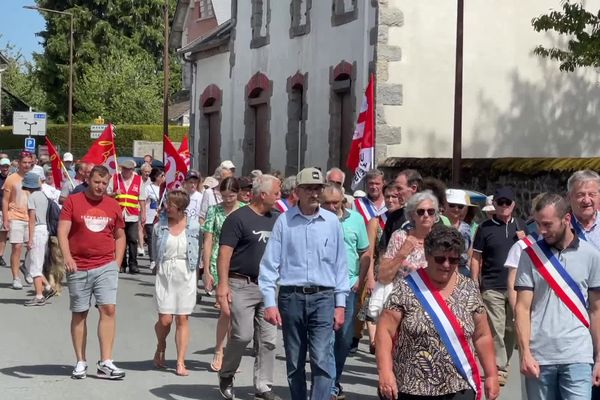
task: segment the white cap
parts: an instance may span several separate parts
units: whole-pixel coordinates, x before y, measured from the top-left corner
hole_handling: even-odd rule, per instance
[[[366,197],[368,195],[362,190],[357,190],[353,193],[353,197],[358,198]]]
[[[447,189],[446,192],[446,199],[447,203],[452,204],[465,205],[465,206],[470,204],[467,193],[463,190],[457,189]]]
[[[220,167],[228,169],[234,169],[236,168],[232,161],[230,160],[224,160],[220,165]]]
[[[487,196],[486,199],[485,205],[482,209],[482,211],[487,212],[491,212],[495,211],[495,208],[493,204],[493,196]]]
[[[11,164],[10,160],[7,158],[3,158],[1,159],[0,160],[0,166],[2,166],[6,165],[10,166]]]
[[[63,156],[63,161],[68,161],[72,162],[74,159],[73,154],[69,152],[65,152]]]

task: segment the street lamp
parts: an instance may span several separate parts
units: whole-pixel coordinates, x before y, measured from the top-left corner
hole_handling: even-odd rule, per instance
[[[74,27],[73,14],[69,12],[61,11],[50,9],[34,6],[23,6],[23,8],[34,10],[41,11],[63,15],[66,15],[70,17],[70,49],[69,72],[69,83],[68,106],[68,151],[71,152],[72,144],[72,111],[73,89],[73,55],[74,33]]]
[[[1,115],[2,110],[1,106],[2,100],[2,73],[5,72],[8,67],[6,64],[0,64],[0,126],[2,126],[1,121],[2,113]]]

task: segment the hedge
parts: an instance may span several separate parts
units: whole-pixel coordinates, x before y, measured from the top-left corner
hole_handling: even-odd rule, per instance
[[[162,125],[115,125],[117,154],[120,156],[131,156],[133,153],[133,140],[156,141],[162,141]],[[95,140],[90,138],[90,125],[86,124],[74,124],[72,128],[72,152],[76,159],[83,156]],[[0,151],[7,152],[12,156],[12,154],[23,148],[25,136],[17,135],[12,135],[12,127],[0,127]],[[47,135],[61,153],[67,151],[68,133],[68,125],[49,124],[47,128]],[[172,141],[177,142],[181,141],[184,134],[188,133],[189,127],[179,126],[169,126],[169,134]],[[41,137],[36,137],[38,145],[45,144],[45,139]]]

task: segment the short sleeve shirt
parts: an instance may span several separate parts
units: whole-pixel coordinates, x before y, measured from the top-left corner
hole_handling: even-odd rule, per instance
[[[190,196],[190,202],[185,212],[188,217],[191,218],[199,219],[200,214],[200,210],[203,198],[203,193],[196,191]]]
[[[38,190],[30,194],[28,198],[28,210],[35,210],[35,225],[46,225],[46,218],[48,207],[48,201],[50,201],[42,191]]]
[[[575,316],[559,298],[534,266],[528,254],[524,252],[520,258],[515,283],[515,290],[533,290],[533,296],[531,310],[531,332],[530,347],[533,355],[540,365],[547,365],[581,363],[593,364],[593,351],[592,338],[589,330]],[[551,247],[552,252],[558,259],[580,289],[587,303],[589,290],[600,290],[600,253],[590,244],[575,237],[574,241],[565,249],[561,251]]]
[[[439,396],[470,389],[469,383],[459,374],[441,338],[432,321],[405,280],[397,280],[384,308],[393,311],[402,312],[402,319],[398,329],[398,338],[394,361],[394,369],[399,391],[408,394],[422,396]],[[456,286],[446,301],[450,309],[457,318],[464,331],[467,340],[473,351],[472,338],[475,329],[474,315],[485,313],[483,302],[478,289],[472,280],[458,273],[458,278]]]
[[[424,268],[427,266],[427,262],[425,258],[424,248],[421,246],[415,246],[411,252],[404,261],[397,272],[396,279],[403,279],[409,274],[420,268]],[[391,259],[397,256],[408,235],[406,231],[399,229],[393,233],[388,245],[387,250],[383,258]]]
[[[367,250],[369,246],[369,243],[366,228],[363,217],[358,212],[351,210],[344,210],[344,215],[341,220],[347,257],[349,277],[349,283],[351,287],[355,285],[359,277],[360,268],[359,261],[360,254]]]
[[[60,220],[68,220],[72,223],[68,238],[70,250],[79,270],[88,270],[104,266],[115,259],[115,234],[117,230],[125,227],[121,209],[116,200],[108,196],[104,196],[98,201],[89,199],[84,192],[69,196],[65,201],[60,216]]]
[[[212,234],[213,238],[210,260],[210,265],[211,269],[216,271],[216,266],[218,254],[221,231],[224,222],[227,217],[227,215],[222,205],[210,206],[206,218],[206,219],[202,227],[203,232]],[[246,205],[243,202],[239,202],[239,207]]]
[[[509,251],[513,244],[519,240],[517,236],[516,232],[520,230],[525,230],[525,226],[524,222],[514,217],[508,224],[493,218],[482,223],[477,230],[473,244],[473,251],[481,254],[482,258],[481,279],[481,290],[506,290],[507,286],[507,282],[508,272],[504,266]]]
[[[3,187],[4,196],[8,196],[9,201],[8,208],[8,217],[9,221],[16,220],[28,222],[28,193],[22,189],[22,185],[23,177],[17,173],[13,173],[6,178]]]
[[[229,215],[225,220],[222,227],[220,238],[220,245],[225,245],[233,248],[233,252],[230,264],[230,271],[248,276],[252,278],[258,278],[259,272],[259,265],[276,220],[279,214],[274,211],[270,211],[263,215],[259,215],[249,206],[245,206],[240,208]]]

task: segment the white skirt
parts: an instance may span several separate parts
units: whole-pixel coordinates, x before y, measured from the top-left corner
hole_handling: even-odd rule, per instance
[[[188,269],[186,261],[179,259],[170,259],[157,266],[157,271],[155,287],[155,300],[158,313],[162,314],[185,315],[190,315],[193,311],[196,301],[196,272]]]

